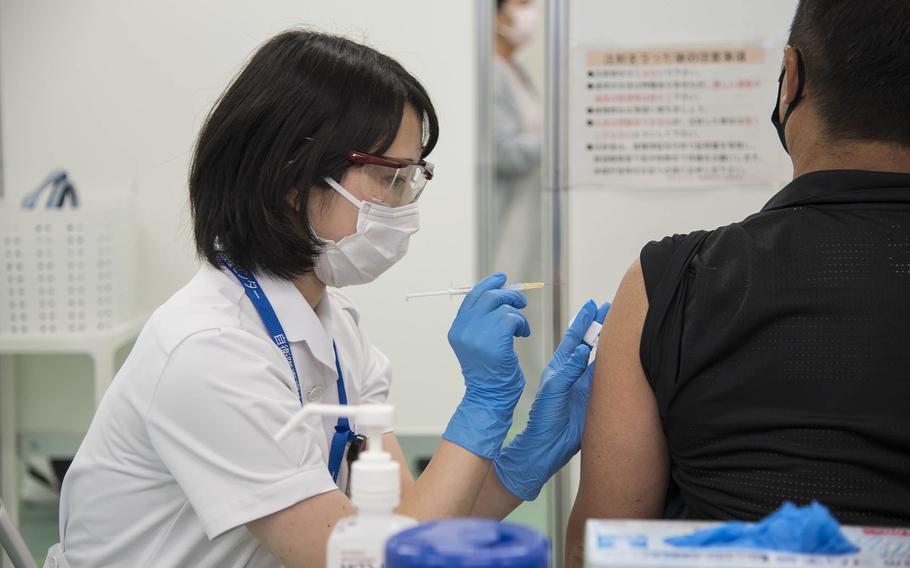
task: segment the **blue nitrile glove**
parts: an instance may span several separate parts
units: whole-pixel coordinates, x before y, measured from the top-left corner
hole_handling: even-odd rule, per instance
[[[527,319],[519,310],[527,305],[525,297],[520,292],[500,289],[506,282],[505,274],[497,273],[483,280],[465,297],[447,337],[459,361],[466,386],[465,394],[449,423],[443,438],[462,447],[479,456],[490,459],[497,455],[511,426],[513,411],[522,393],[525,383],[514,349],[514,337],[526,337],[531,334]]]
[[[688,535],[666,539],[667,543],[678,547],[737,548],[771,550],[810,554],[851,554],[860,550],[840,532],[840,525],[827,508],[815,501],[805,507],[798,507],[788,501],[772,514],[757,523],[729,522],[718,526],[700,530]]]
[[[569,328],[542,375],[539,390],[531,408],[527,427],[511,441],[494,461],[494,468],[502,484],[517,497],[527,501],[536,499],[543,485],[579,451],[594,368],[594,364],[588,365],[591,348],[583,343],[583,336],[593,321],[603,323],[610,306],[607,302],[599,309],[593,301],[587,301]]]

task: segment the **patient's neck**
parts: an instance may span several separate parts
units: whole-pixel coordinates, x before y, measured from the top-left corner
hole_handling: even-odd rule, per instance
[[[787,130],[788,141],[792,147],[792,158],[794,169],[794,178],[816,171],[831,170],[857,170],[904,173],[910,173],[910,146],[875,140],[842,140],[831,136],[811,101],[806,101],[805,106],[800,105],[792,115]]]
[[[319,280],[313,272],[308,272],[303,275],[295,278],[293,281],[294,285],[306,300],[309,305],[315,310],[324,297],[326,285]]]
[[[803,151],[793,156],[794,170],[794,178],[813,171],[832,170],[858,170],[905,173],[910,173],[910,147],[885,142],[871,141],[849,141],[838,143],[816,144],[808,145]]]

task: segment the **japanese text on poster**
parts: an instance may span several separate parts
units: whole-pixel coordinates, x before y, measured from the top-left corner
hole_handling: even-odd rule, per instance
[[[587,185],[644,187],[695,186],[706,187],[739,183],[766,183],[780,180],[785,162],[769,120],[774,101],[779,63],[762,47],[721,48],[672,49],[583,49],[578,51],[570,119],[571,123],[573,177]]]

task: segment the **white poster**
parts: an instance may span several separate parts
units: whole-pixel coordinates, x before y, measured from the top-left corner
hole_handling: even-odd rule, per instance
[[[571,147],[570,164],[576,185],[604,187],[707,187],[774,183],[788,176],[786,159],[770,121],[780,68],[780,51],[751,46],[623,49],[584,47],[575,50],[570,118]]]

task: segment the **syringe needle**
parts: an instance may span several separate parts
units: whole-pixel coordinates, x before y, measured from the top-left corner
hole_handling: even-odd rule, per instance
[[[440,296],[447,296],[466,295],[471,291],[472,287],[469,286],[465,287],[453,288],[446,290],[442,290],[426,292],[410,293],[406,295],[406,301],[416,298]],[[519,291],[524,291],[542,288],[546,285],[542,282],[529,282],[525,283],[518,283],[506,285],[501,288],[504,289]]]
[[[471,287],[464,287],[462,288],[454,288],[446,290],[442,290],[426,292],[410,293],[406,295],[406,301],[415,298],[442,296],[446,295],[450,296],[457,295],[464,295],[471,291]]]

